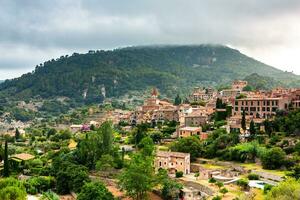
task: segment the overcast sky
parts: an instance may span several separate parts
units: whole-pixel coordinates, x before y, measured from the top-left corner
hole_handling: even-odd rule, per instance
[[[36,65],[50,59],[75,52],[86,52],[91,49],[108,49],[133,45],[160,44],[190,44],[213,43],[225,44],[238,49],[242,52],[263,62],[278,68],[300,74],[300,0],[168,0],[63,0],[0,0],[0,80],[19,76],[24,73],[32,71]]]

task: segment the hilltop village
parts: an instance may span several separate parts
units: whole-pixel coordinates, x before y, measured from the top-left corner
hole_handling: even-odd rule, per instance
[[[177,94],[173,100],[161,98],[158,89],[153,88],[146,98],[141,98],[141,104],[129,109],[124,105],[116,106],[110,99],[99,105],[93,105],[76,109],[53,120],[30,121],[26,123],[19,121],[8,121],[9,113],[3,113],[1,119],[2,133],[1,138],[5,143],[1,157],[1,170],[3,175],[16,177],[10,181],[22,182],[23,186],[18,188],[20,194],[31,199],[47,198],[53,196],[58,199],[76,199],[83,200],[91,198],[89,192],[94,187],[100,188],[108,199],[170,199],[194,200],[199,199],[258,199],[270,198],[273,189],[283,183],[297,184],[291,178],[299,178],[300,136],[299,116],[300,100],[300,88],[275,88],[270,91],[256,91],[249,89],[247,81],[237,80],[231,83],[231,87],[217,91],[213,88],[195,87],[189,96],[183,97]],[[32,102],[19,102],[18,107],[35,110],[39,103]]]

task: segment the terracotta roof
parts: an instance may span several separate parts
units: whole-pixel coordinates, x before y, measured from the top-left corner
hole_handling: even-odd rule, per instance
[[[201,132],[201,128],[199,127],[183,127],[178,130],[183,131],[195,131],[200,130]]]
[[[179,157],[186,157],[191,155],[188,153],[177,152],[163,151],[157,151],[156,154],[156,156],[163,157],[168,157],[172,156]]]
[[[30,154],[24,153],[19,153],[21,154],[17,154],[10,156],[13,158],[15,158],[26,161],[26,160],[30,160],[35,158],[36,157]]]

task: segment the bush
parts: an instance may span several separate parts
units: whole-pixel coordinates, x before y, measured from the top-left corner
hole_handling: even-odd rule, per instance
[[[251,174],[248,175],[248,179],[251,180],[259,180],[259,175],[251,173]]]
[[[268,169],[276,169],[280,168],[283,164],[284,163],[286,154],[285,153],[281,148],[277,147],[267,150],[261,157],[262,164],[263,168]]]
[[[271,190],[273,186],[269,184],[265,184],[264,187],[264,191],[263,189],[264,194],[266,194]]]
[[[216,183],[216,179],[212,178],[211,178],[207,181],[210,183]]]
[[[175,175],[177,179],[178,178],[183,177],[183,172],[181,171],[177,171]]]
[[[195,173],[194,177],[200,177],[198,176],[200,175],[198,171],[197,173]]]
[[[222,188],[218,191],[224,195],[227,193],[228,193],[228,189],[224,187]]]
[[[216,181],[215,185],[219,187],[217,188],[220,188],[224,186],[224,184],[222,182],[218,181]]]
[[[213,197],[212,200],[221,200],[222,198],[223,197],[216,195],[218,196]]]
[[[52,177],[44,177],[41,176],[37,177],[33,177],[27,180],[26,181],[24,185],[25,185],[26,191],[30,194],[34,195],[38,193],[46,192],[48,190],[52,188],[54,188],[55,184],[54,178]]]
[[[248,185],[249,181],[245,179],[240,179],[237,181],[237,185],[244,189],[245,191],[248,187]]]

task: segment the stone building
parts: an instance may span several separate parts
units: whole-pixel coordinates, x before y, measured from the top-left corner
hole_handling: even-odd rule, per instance
[[[159,168],[166,169],[170,174],[174,174],[178,171],[182,171],[185,174],[189,174],[190,172],[190,154],[188,153],[175,152],[163,151],[157,151],[156,154],[154,164],[156,170],[161,169]]]

